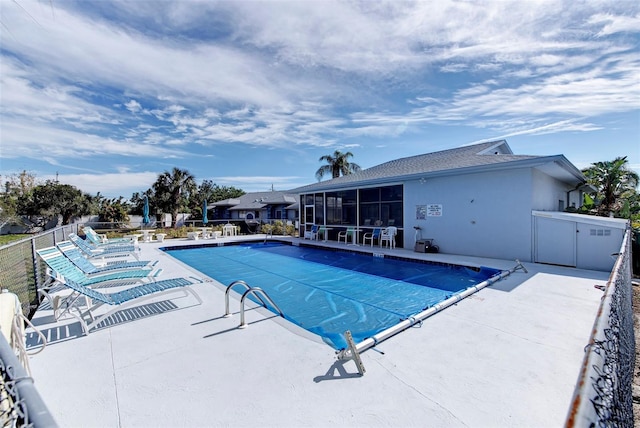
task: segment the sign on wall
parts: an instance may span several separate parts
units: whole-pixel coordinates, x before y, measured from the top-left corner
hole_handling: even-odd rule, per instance
[[[416,205],[416,219],[419,220],[424,220],[426,219],[427,211],[427,206],[425,205]]]
[[[431,204],[427,205],[427,216],[432,217],[441,217],[443,212],[443,209],[442,204]]]

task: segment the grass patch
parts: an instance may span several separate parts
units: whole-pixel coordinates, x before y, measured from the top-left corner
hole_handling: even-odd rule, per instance
[[[26,234],[11,234],[7,235],[0,235],[0,246],[3,245],[26,238],[30,237],[32,235]]]

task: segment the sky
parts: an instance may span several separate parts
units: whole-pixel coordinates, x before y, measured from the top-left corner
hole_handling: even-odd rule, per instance
[[[579,169],[627,155],[629,167],[640,174],[640,2],[629,0],[597,1],[505,1],[347,1],[81,0],[0,0],[0,180],[26,170],[39,180],[56,179],[94,195],[128,198],[151,187],[158,175],[175,167],[188,170],[198,183],[207,180],[248,191],[286,190],[316,182],[315,173],[323,164],[319,158],[336,150],[353,152],[351,161],[365,169],[394,159],[504,138],[516,155],[564,155]]]

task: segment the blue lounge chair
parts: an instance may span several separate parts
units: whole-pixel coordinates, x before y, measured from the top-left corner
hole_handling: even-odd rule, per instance
[[[92,263],[87,259],[76,245],[69,241],[63,241],[56,245],[59,250],[75,265],[86,274],[89,275],[101,274],[126,270],[152,269],[158,262],[144,261],[124,261],[99,267]]]
[[[106,235],[101,235],[99,234],[89,226],[85,226],[81,229],[84,231],[85,235],[90,242],[98,247],[106,245],[134,245],[134,241],[130,238],[112,238],[110,239],[106,238]]]
[[[112,293],[103,293],[80,283],[66,276],[59,271],[53,253],[50,249],[36,250],[40,258],[47,264],[51,286],[60,285],[71,289],[72,293],[64,301],[65,309],[63,313],[67,313],[78,319],[82,327],[84,334],[88,334],[91,330],[116,312],[137,304],[145,300],[158,297],[169,292],[181,291],[184,295],[191,294],[201,305],[202,301],[195,291],[187,286],[202,282],[199,278],[175,278],[138,285]],[[103,305],[114,306],[111,310],[96,317],[94,311]],[[59,311],[59,300],[56,302],[51,301],[55,318],[57,319],[62,315]],[[86,311],[81,309],[80,301],[83,296],[86,301]],[[73,308],[79,313],[74,313]],[[43,294],[50,299],[49,295]]]
[[[88,275],[74,264],[56,247],[50,247],[37,250],[37,252],[50,269],[63,277],[74,281],[81,285],[87,286],[96,285],[104,285],[116,281],[127,283],[146,281],[154,281],[156,277],[160,274],[161,270],[153,271],[149,269],[145,269],[129,270],[92,275]]]
[[[132,256],[137,259],[139,256],[134,245],[103,246],[99,247],[92,245],[72,232],[68,237],[88,258],[98,258],[96,257],[104,258],[123,257]]]

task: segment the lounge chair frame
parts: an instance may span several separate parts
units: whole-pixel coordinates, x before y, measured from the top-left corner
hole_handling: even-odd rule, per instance
[[[197,300],[198,304],[202,304],[202,298],[189,286],[202,282],[199,278],[174,278],[136,286],[112,293],[103,293],[91,288],[83,286],[73,281],[60,278],[51,278],[52,282],[69,287],[73,292],[64,300],[62,313],[59,303],[52,303],[56,320],[68,313],[80,322],[84,334],[88,335],[92,329],[117,312],[139,304],[144,301],[157,298],[169,293],[180,293],[185,297],[190,294]],[[96,316],[95,311],[103,305],[113,306],[111,310]],[[85,300],[86,310],[82,310],[81,298]]]

